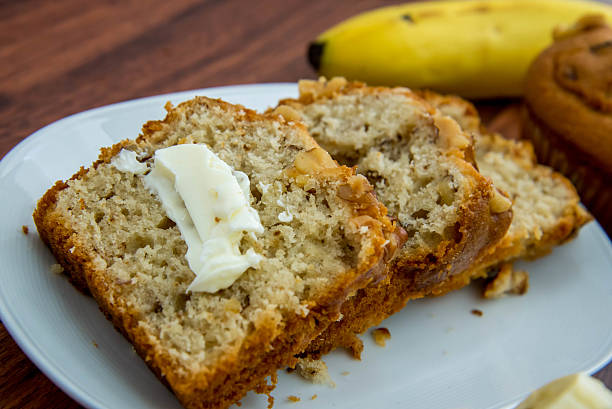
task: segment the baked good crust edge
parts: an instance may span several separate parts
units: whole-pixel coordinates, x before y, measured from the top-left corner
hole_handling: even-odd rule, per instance
[[[170,385],[180,402],[189,408],[224,407],[235,402],[245,395],[248,390],[255,389],[265,393],[272,388],[265,386],[265,376],[274,376],[280,365],[294,365],[296,361],[295,355],[303,350],[307,344],[336,318],[342,303],[348,294],[374,281],[380,280],[386,274],[381,262],[384,257],[390,257],[389,249],[384,249],[382,245],[388,237],[393,237],[395,228],[387,218],[385,207],[378,203],[379,219],[386,220],[376,246],[356,271],[349,270],[333,287],[328,293],[322,295],[306,317],[293,316],[286,320],[282,332],[275,321],[264,317],[256,324],[257,330],[247,336],[240,348],[229,355],[212,371],[200,371],[195,379],[178,376],[170,355],[151,344],[149,334],[137,325],[137,314],[124,305],[121,300],[112,300],[108,297],[110,284],[104,281],[103,271],[105,264],[103,260],[93,257],[93,248],[87,243],[80,242],[67,222],[52,212],[60,192],[68,187],[66,182],[58,181],[39,201],[33,215],[34,220],[42,240],[50,249],[74,285],[82,291],[91,293],[105,315],[113,324],[134,346],[136,351],[164,384]],[[199,97],[170,110],[163,121],[150,121],[145,124],[141,135],[134,141],[125,140],[109,148],[103,148],[98,160],[90,167],[94,169],[102,163],[108,163],[122,148],[134,143],[148,142],[162,127],[177,118],[177,110],[183,110],[203,99]],[[223,108],[243,112],[245,120],[280,119],[276,116],[261,115],[240,106],[234,106],[223,101],[203,98]],[[81,179],[90,169],[81,168],[71,179]],[[353,170],[343,167],[345,179],[353,175]],[[229,384],[225,381],[233,373],[235,382]],[[319,146],[313,141],[313,146]]]

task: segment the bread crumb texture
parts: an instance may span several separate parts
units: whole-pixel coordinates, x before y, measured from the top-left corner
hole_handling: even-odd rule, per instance
[[[489,266],[518,257],[537,257],[548,253],[553,246],[561,244],[575,236],[580,227],[593,218],[580,206],[580,199],[571,183],[565,177],[546,166],[537,163],[532,144],[527,141],[510,140],[489,131],[481,125],[478,113],[472,104],[458,97],[441,95],[431,92],[422,92],[422,96],[443,113],[452,117],[458,122],[462,129],[473,136],[475,143],[475,156],[480,172],[491,179],[497,187],[508,193],[512,202],[513,217],[511,225],[502,241],[496,247],[496,251],[486,258],[483,264]]]
[[[404,306],[407,300],[433,294],[442,294],[457,287],[449,284],[451,278],[463,273],[476,258],[486,251],[503,236],[510,222],[509,200],[498,200],[498,206],[491,206],[492,198],[497,194],[491,182],[477,171],[473,158],[472,138],[451,118],[441,113],[410,90],[403,88],[369,87],[364,84],[336,78],[327,81],[299,81],[299,98],[280,101],[280,106],[290,106],[292,116],[297,112],[315,140],[342,164],[353,166],[371,182],[377,196],[404,230],[405,245],[389,266],[390,279],[361,290],[343,305],[344,319],[329,326],[309,347],[309,353],[316,358],[338,346],[348,347],[357,358],[361,350],[361,341],[353,335],[364,332]]]
[[[335,385],[329,373],[326,363],[322,359],[300,358],[296,366],[296,373],[300,375],[303,378],[313,383],[327,385],[334,387]]]
[[[299,107],[303,119],[314,139],[343,165],[354,166],[374,185],[377,197],[383,202],[408,233],[408,241],[405,247],[413,250],[434,249],[443,240],[453,236],[455,223],[458,218],[458,207],[470,188],[456,157],[446,155],[447,144],[442,141],[447,135],[439,131],[431,110],[404,89],[343,88],[341,93],[324,97],[308,89],[320,83],[302,81],[300,85],[301,99],[304,104]],[[309,103],[308,99],[311,95],[317,99]]]
[[[55,263],[50,266],[50,271],[55,274],[60,274],[64,272],[64,268],[59,264]]]
[[[291,402],[295,403],[300,401],[301,399],[298,397],[293,395],[289,395],[291,396],[288,396],[288,400]]]
[[[92,168],[81,171],[65,183],[60,182],[42,198],[34,216],[42,238],[50,244],[58,260],[70,268],[74,282],[86,282],[103,308],[136,345],[138,351],[159,375],[167,379],[185,406],[200,407],[204,404],[198,392],[210,399],[210,382],[224,380],[213,376],[216,370],[227,371],[260,359],[244,348],[256,346],[262,353],[279,354],[286,351],[272,351],[272,340],[282,334],[287,323],[307,316],[314,309],[331,315],[348,293],[368,283],[370,272],[384,253],[382,245],[393,228],[383,208],[368,191],[366,179],[355,181],[354,171],[333,162],[312,169],[296,166],[319,148],[302,127],[285,123],[282,118],[259,115],[242,107],[201,97],[187,102],[171,110],[164,121],[145,123],[141,137],[103,150],[99,160]],[[141,176],[117,170],[109,161],[122,149],[133,150],[141,162],[151,166],[155,150],[179,143],[204,143],[232,168],[246,173],[250,179],[251,205],[258,213],[266,232],[258,237],[245,235],[240,246],[242,252],[251,247],[265,258],[258,268],[248,268],[231,287],[212,294],[185,292],[194,277],[185,259],[186,245],[177,227],[166,215],[157,197],[144,188]],[[246,391],[228,386],[218,402],[230,403],[240,398]],[[283,348],[300,348],[300,343],[316,335],[313,323],[297,342],[280,344]],[[339,191],[355,193],[357,201],[342,199]],[[250,365],[251,370],[269,375],[272,370]],[[279,215],[288,211],[293,215],[292,220],[279,219]],[[239,387],[258,381],[251,378]],[[246,357],[238,358],[241,348]]]
[[[29,229],[28,226],[24,225],[23,224],[21,229],[24,235],[26,235],[29,233]]]

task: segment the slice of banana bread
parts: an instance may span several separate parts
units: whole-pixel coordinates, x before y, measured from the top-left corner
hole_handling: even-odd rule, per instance
[[[300,99],[282,101],[275,111],[290,118],[303,120],[312,136],[342,164],[356,167],[358,172],[366,176],[374,186],[377,197],[384,203],[406,233],[406,243],[389,266],[389,279],[360,290],[342,308],[343,318],[332,325],[309,346],[308,354],[316,357],[338,346],[348,347],[358,356],[362,345],[355,336],[402,308],[408,300],[446,291],[451,278],[462,273],[477,258],[483,254],[505,234],[511,220],[510,201],[496,190],[488,179],[479,174],[474,165],[471,139],[451,117],[445,116],[407,89],[398,88],[368,87],[360,83],[348,83],[341,77],[327,81],[300,81]]]
[[[269,391],[266,381],[280,366],[296,364],[294,356],[303,350],[313,338],[339,317],[339,310],[348,295],[385,277],[384,264],[399,243],[394,224],[386,217],[386,209],[376,199],[366,179],[349,168],[339,165],[310,137],[302,125],[288,123],[281,117],[264,115],[221,101],[200,97],[173,108],[169,107],[165,120],[145,123],[142,133],[135,141],[126,140],[105,150],[89,169],[82,169],[66,182],[60,181],[43,196],[33,214],[39,233],[73,281],[80,287],[91,292],[105,314],[130,341],[147,364],[172,389],[182,404],[189,408],[223,408],[241,399],[248,390]],[[142,169],[151,168],[155,150],[183,143],[203,143],[232,168],[245,173],[250,180],[250,204],[258,213],[265,232],[259,236],[244,235],[240,248],[251,248],[264,257],[258,268],[248,268],[230,287],[211,293],[186,291],[194,276],[185,258],[187,247],[176,225],[167,216],[157,196],[143,186],[143,177],[112,163],[122,149],[134,151]]]
[[[549,253],[553,247],[572,239],[581,227],[593,218],[580,205],[580,199],[570,181],[549,167],[538,164],[530,141],[510,140],[489,131],[482,125],[477,111],[471,103],[458,97],[441,95],[430,91],[424,91],[419,94],[446,115],[453,117],[463,129],[474,137],[476,162],[482,174],[492,179],[496,186],[507,192],[512,199],[514,216],[508,232],[493,250],[471,268],[472,274],[461,276],[453,285],[458,288],[468,284],[471,278],[486,276],[488,270],[504,262],[519,258],[535,258]]]

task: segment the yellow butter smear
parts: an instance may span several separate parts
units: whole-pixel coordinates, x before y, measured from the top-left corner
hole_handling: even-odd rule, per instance
[[[250,197],[250,183],[247,175],[239,171],[235,171],[203,144],[182,144],[155,151],[153,170],[144,177],[144,186],[158,196],[168,217],[175,222],[188,246],[186,257],[190,268],[196,276],[186,291],[213,293],[221,289],[229,287],[240,275],[250,267],[258,267],[263,257],[250,248],[242,255],[238,246],[244,233],[262,234],[264,230],[257,212],[249,205]]]

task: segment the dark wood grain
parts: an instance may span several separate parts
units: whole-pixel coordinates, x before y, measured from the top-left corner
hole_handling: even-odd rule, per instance
[[[72,0],[28,0],[16,1],[0,0],[0,158],[32,132],[62,117],[91,108],[144,96],[190,89],[233,84],[294,81],[301,78],[316,76],[304,59],[307,42],[327,27],[363,10],[394,3],[380,0],[365,0],[346,2],[283,0],[265,0],[254,2],[231,0],[146,0],[99,0],[95,2]],[[50,382],[29,360],[0,324],[0,408],[75,408],[79,406]],[[512,136],[518,133],[517,122],[506,108],[509,100],[480,105],[484,117],[500,131]],[[612,387],[612,369],[608,367],[597,375]]]
[[[69,409],[81,407],[61,391],[27,358],[12,339],[4,327],[0,324],[0,408],[62,408]]]

